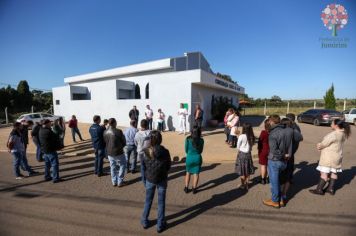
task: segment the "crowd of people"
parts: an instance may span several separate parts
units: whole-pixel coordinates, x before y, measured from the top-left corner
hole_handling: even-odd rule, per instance
[[[159,109],[157,115],[157,129],[153,130],[153,121],[154,114],[151,108],[147,105],[144,119],[139,121],[139,112],[135,105],[129,113],[130,127],[123,131],[117,127],[117,122],[115,118],[102,120],[99,115],[95,115],[89,131],[95,155],[94,162],[94,174],[99,177],[104,176],[104,158],[109,158],[111,181],[113,187],[122,187],[126,185],[125,175],[129,173],[136,174],[139,160],[141,179],[146,191],[144,208],[141,219],[142,227],[146,229],[149,225],[149,215],[156,188],[158,192],[158,206],[157,231],[162,232],[167,226],[165,219],[165,203],[169,171],[171,166],[171,159],[170,152],[162,144],[162,134],[164,127],[165,114]],[[300,143],[303,139],[300,128],[295,122],[295,114],[288,114],[282,119],[277,115],[272,115],[264,121],[264,129],[256,139],[251,123],[240,123],[240,115],[237,110],[229,109],[224,118],[226,142],[230,147],[237,149],[235,170],[241,181],[240,189],[248,192],[250,181],[250,176],[254,174],[255,168],[252,157],[252,147],[257,143],[261,179],[260,184],[270,184],[271,190],[271,198],[263,201],[265,205],[277,208],[286,206],[288,200],[287,196],[290,185],[293,183],[294,159]],[[32,169],[28,164],[26,153],[28,142],[29,129],[31,129],[31,136],[36,148],[36,160],[45,162],[44,180],[55,183],[60,182],[58,153],[64,146],[64,140],[66,128],[65,121],[61,118],[53,122],[46,120],[34,124],[30,120],[14,124],[7,143],[7,147],[13,156],[13,166],[16,179],[23,179],[20,168],[30,176],[40,174]],[[342,120],[334,120],[331,126],[333,131],[324,138],[316,147],[321,153],[318,169],[320,173],[320,180],[317,188],[309,191],[321,195],[327,192],[333,195],[337,174],[341,172],[342,152],[343,144],[350,135],[350,126]],[[194,114],[194,124],[184,143],[186,158],[185,163],[186,173],[184,181],[184,193],[198,194],[199,178],[203,161],[202,155],[204,147],[204,141],[201,131],[204,111],[197,104]],[[178,112],[180,126],[179,133],[186,134],[186,121],[188,112],[182,103]],[[83,141],[75,114],[67,125],[71,128],[73,142],[76,142],[76,134]],[[328,188],[324,189],[328,182]]]

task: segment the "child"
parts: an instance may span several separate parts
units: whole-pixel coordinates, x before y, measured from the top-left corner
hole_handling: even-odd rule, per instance
[[[242,127],[242,133],[239,137],[237,142],[237,146],[238,152],[236,163],[236,172],[241,178],[241,184],[240,188],[243,189],[248,189],[248,183],[250,174],[254,174],[254,169],[251,152],[253,146],[255,141],[255,138],[251,124],[247,123],[244,123]]]

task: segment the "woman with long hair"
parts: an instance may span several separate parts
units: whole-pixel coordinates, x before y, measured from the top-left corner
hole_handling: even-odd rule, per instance
[[[198,126],[194,126],[192,130],[191,135],[187,137],[185,141],[186,163],[186,168],[185,185],[184,192],[187,193],[189,192],[189,184],[191,175],[193,175],[193,183],[192,190],[193,194],[197,194],[197,189],[199,178],[199,174],[201,171],[202,162],[202,158],[201,154],[203,151],[204,144],[204,140],[201,136],[201,130]]]
[[[238,139],[237,144],[238,153],[236,161],[236,169],[235,167],[236,173],[240,176],[241,180],[241,184],[240,188],[243,189],[248,189],[248,183],[250,174],[254,174],[254,169],[251,152],[253,146],[255,141],[255,137],[253,132],[252,125],[248,123],[244,123],[242,127],[242,134],[240,135]]]
[[[269,123],[269,119],[266,119],[264,122],[264,130],[261,131],[258,141],[258,152],[261,176],[261,184],[263,184],[263,185],[269,182],[267,177],[268,175],[267,170],[267,166],[269,150],[269,146],[268,141],[270,125]]]
[[[328,134],[323,138],[322,142],[317,144],[317,149],[321,152],[319,164],[316,170],[320,171],[320,179],[316,189],[310,190],[309,191],[314,194],[322,195],[326,192],[332,195],[336,194],[334,186],[338,176],[338,173],[342,172],[343,145],[346,140],[351,134],[350,125],[344,121],[339,119],[336,119],[332,122],[331,127],[333,131]],[[324,192],[324,187],[329,180],[328,188]]]
[[[155,130],[151,132],[150,139],[150,146],[144,150],[144,155],[142,164],[145,177],[146,181],[145,182],[146,193],[144,209],[141,220],[141,224],[145,230],[149,227],[149,221],[148,219],[153,200],[155,193],[156,187],[158,191],[158,207],[157,228],[157,232],[160,233],[165,230],[166,226],[165,215],[165,203],[167,186],[168,178],[168,172],[171,166],[171,159],[169,151],[161,145],[162,141],[162,136],[160,132]]]

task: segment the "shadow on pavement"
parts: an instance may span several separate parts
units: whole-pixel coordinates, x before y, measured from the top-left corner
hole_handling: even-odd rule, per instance
[[[214,188],[218,186],[226,183],[232,181],[236,180],[238,177],[239,176],[235,173],[229,173],[231,174],[227,174],[221,177],[217,178],[213,180],[209,180],[209,181],[204,183],[198,187],[197,191],[200,192],[208,190]]]

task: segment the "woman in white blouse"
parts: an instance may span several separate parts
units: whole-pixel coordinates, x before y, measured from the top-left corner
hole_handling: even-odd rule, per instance
[[[240,176],[241,180],[241,184],[240,188],[248,190],[248,186],[249,176],[253,174],[255,170],[253,164],[251,152],[253,146],[255,142],[255,138],[251,124],[245,122],[242,126],[242,133],[239,137],[237,143],[238,154],[237,155],[235,171]]]

